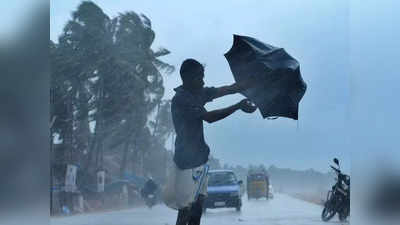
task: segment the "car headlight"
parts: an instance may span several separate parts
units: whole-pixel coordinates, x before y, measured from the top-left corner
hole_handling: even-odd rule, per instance
[[[230,196],[234,197],[235,196],[239,196],[239,192],[232,192],[231,191]]]

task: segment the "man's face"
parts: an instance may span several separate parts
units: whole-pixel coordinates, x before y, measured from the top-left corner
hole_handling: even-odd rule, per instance
[[[193,78],[188,84],[192,90],[199,90],[203,88],[204,84],[204,72],[203,68],[200,69],[194,72],[194,76]]]

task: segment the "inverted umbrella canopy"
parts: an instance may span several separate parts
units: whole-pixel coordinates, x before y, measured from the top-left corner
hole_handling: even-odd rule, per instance
[[[275,47],[271,45],[263,43],[254,38],[245,36],[234,35],[233,46],[225,55],[234,76],[235,81],[238,82],[249,79],[256,79],[258,84],[251,88],[241,93],[255,103],[264,118],[285,117],[298,120],[298,109],[299,103],[305,93],[307,87],[300,74],[300,67],[298,61],[291,56],[282,48]]]

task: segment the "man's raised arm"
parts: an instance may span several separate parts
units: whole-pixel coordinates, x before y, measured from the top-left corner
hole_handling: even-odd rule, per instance
[[[231,85],[222,86],[217,88],[217,90],[215,98],[218,98],[227,95],[238,93],[241,91],[248,89],[255,86],[258,83],[253,79],[248,79],[248,80],[237,82]]]

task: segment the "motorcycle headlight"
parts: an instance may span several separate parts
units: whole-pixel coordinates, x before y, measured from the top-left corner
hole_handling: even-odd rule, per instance
[[[232,197],[239,196],[239,192],[231,192],[230,195]]]

